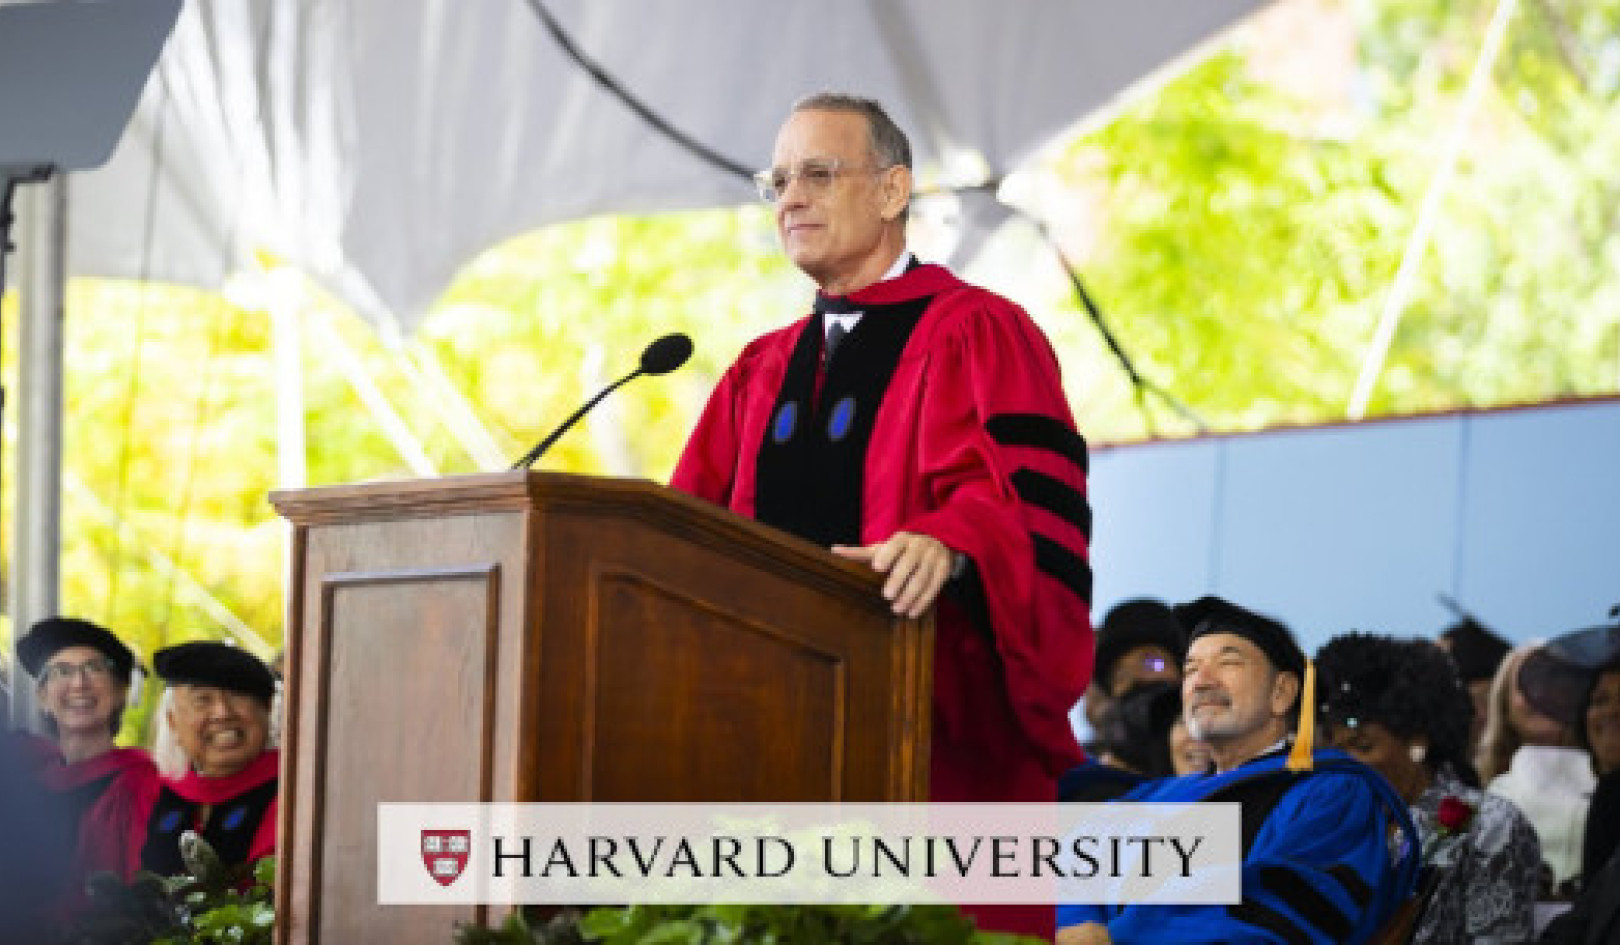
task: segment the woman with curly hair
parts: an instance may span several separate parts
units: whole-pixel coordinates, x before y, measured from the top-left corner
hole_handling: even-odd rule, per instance
[[[1472,704],[1448,655],[1430,642],[1351,632],[1331,639],[1317,653],[1318,694],[1324,734],[1330,743],[1379,771],[1408,803],[1420,834],[1425,864],[1421,887],[1425,901],[1412,941],[1420,944],[1472,941],[1523,942],[1531,940],[1541,858],[1535,831],[1511,801],[1483,792],[1468,758]]]

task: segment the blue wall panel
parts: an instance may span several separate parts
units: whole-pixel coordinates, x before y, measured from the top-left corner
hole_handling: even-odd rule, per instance
[[[1092,557],[1098,606],[1094,608],[1094,621],[1100,621],[1109,605],[1138,595],[1180,600],[1203,594],[1211,582],[1211,559],[1219,441],[1201,440],[1149,444],[1123,449],[1101,451],[1094,457],[1088,486],[1094,511]]]
[[[1469,483],[1465,494],[1459,593],[1488,623],[1516,639],[1550,636],[1574,627],[1599,623],[1620,599],[1620,405],[1603,403],[1563,405],[1474,417],[1467,428]]]
[[[1310,648],[1334,633],[1353,628],[1429,636],[1452,619],[1436,595],[1449,593],[1511,640],[1527,640],[1598,622],[1620,598],[1620,401],[1606,400],[1469,414],[1425,417],[1103,449],[1094,458],[1091,489],[1097,524],[1093,550],[1097,581],[1096,619],[1122,598],[1145,595],[1180,601],[1211,591],[1273,614],[1295,627]]]
[[[1218,594],[1287,619],[1308,649],[1349,628],[1409,633],[1430,628],[1412,623],[1413,603],[1434,601],[1436,593],[1450,590],[1457,504],[1452,500],[1458,469],[1457,436],[1452,422],[1424,422],[1299,430],[1231,439],[1222,501],[1224,530],[1213,587]]]

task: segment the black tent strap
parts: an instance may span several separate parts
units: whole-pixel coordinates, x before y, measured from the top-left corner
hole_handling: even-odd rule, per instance
[[[1200,433],[1209,432],[1209,426],[1201,417],[1164,388],[1140,373],[1108,324],[1087,288],[1079,272],[1064,253],[1045,222],[1016,207],[1011,208],[1030,221],[1050,246],[1069,278],[1075,293],[1085,311],[1130,380],[1151,430],[1152,426],[1151,417],[1146,415],[1143,393],[1150,393],[1160,398],[1178,414],[1193,424]]]
[[[750,169],[710,148],[674,126],[637,98],[601,66],[583,52],[540,0],[528,0],[528,4],[553,38],[569,57],[592,77],[603,89],[616,98],[655,129],[691,153],[719,169],[751,183],[753,174]]]
[[[1127,376],[1150,432],[1153,428],[1152,417],[1146,412],[1145,394],[1152,394],[1160,398],[1201,433],[1209,431],[1209,426],[1199,415],[1162,387],[1141,374],[1109,325],[1085,284],[1078,270],[1070,261],[1044,221],[1026,210],[1001,200],[998,194],[1002,181],[996,177],[979,184],[961,187],[932,189],[919,194],[984,192],[991,194],[1005,207],[1031,224],[1046,242],[1063,268],[1082,307]]]

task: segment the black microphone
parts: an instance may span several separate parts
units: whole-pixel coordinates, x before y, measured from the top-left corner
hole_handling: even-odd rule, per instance
[[[588,411],[609,394],[634,378],[644,375],[654,376],[666,374],[682,366],[693,353],[693,343],[687,335],[673,332],[650,343],[641,354],[638,367],[603,390],[577,410],[548,436],[512,465],[513,470],[528,468]]]

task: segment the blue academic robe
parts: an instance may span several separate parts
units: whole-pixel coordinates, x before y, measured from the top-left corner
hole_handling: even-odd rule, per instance
[[[1178,802],[1237,800],[1244,806],[1242,901],[1234,905],[1059,905],[1056,922],[1060,928],[1087,922],[1105,923],[1115,943],[1303,943],[1364,943],[1412,896],[1421,853],[1406,805],[1377,773],[1339,751],[1316,751],[1314,771],[1287,773],[1282,752],[1265,755],[1225,773],[1153,780],[1119,798],[1123,801]]]

